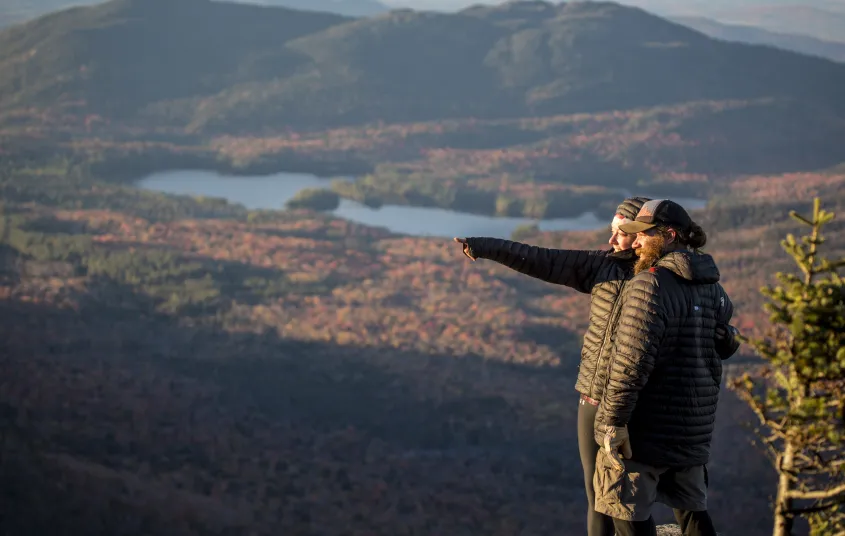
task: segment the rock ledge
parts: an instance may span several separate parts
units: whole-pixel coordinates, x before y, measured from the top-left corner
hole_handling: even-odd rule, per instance
[[[679,526],[674,524],[668,524],[666,525],[661,525],[657,527],[657,536],[684,536]],[[717,536],[721,536],[723,533],[717,533]]]

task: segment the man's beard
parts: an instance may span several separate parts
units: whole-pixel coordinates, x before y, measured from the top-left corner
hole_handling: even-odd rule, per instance
[[[660,235],[656,235],[647,239],[641,247],[636,250],[638,257],[637,261],[634,267],[634,271],[635,275],[653,266],[655,262],[663,256],[666,243],[665,238]]]

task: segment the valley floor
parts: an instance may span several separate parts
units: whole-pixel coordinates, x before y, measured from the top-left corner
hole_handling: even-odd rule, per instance
[[[1,322],[4,377],[0,389],[4,435],[3,488],[16,490],[4,521],[12,535],[59,526],[58,534],[236,534],[248,527],[256,534],[336,534],[345,526],[350,534],[549,534],[582,530],[582,486],[574,434],[576,404],[573,386],[588,297],[528,279],[489,262],[468,263],[452,242],[403,237],[310,212],[257,212],[185,198],[175,199],[81,178],[75,184],[61,168],[5,169],[3,173]],[[799,199],[842,192],[843,173],[750,177],[732,186],[733,203],[720,203],[699,216],[712,237],[712,249],[738,307],[735,324],[752,334],[764,326],[758,287],[783,265],[776,241],[791,227],[782,214]],[[721,528],[743,522],[744,535],[767,533],[773,473],[759,451],[750,444],[749,411],[727,390],[722,399],[712,461],[711,509]],[[601,247],[603,232],[528,235],[525,241],[574,247]],[[841,223],[829,233],[831,250],[842,252]],[[833,196],[825,206],[838,209],[843,200]],[[738,355],[734,369],[749,359]]]

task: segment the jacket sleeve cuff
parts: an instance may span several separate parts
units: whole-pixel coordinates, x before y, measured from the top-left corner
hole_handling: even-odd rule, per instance
[[[466,240],[469,247],[469,251],[472,256],[478,258],[489,258],[489,252],[486,243],[488,239],[483,237],[468,237]]]
[[[728,337],[721,341],[717,341],[716,350],[722,360],[727,360],[735,354],[741,345],[741,342],[738,337],[739,333],[737,329],[730,325],[726,325]]]

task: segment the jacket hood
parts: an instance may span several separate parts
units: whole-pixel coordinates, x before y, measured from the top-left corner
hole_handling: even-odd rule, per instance
[[[644,203],[650,201],[650,199],[645,197],[632,197],[624,200],[616,209],[616,214],[619,214],[628,219],[634,221]]]
[[[710,284],[717,283],[720,278],[720,274],[713,258],[708,254],[683,251],[670,252],[657,261],[656,266],[670,270],[678,276],[694,284]]]

